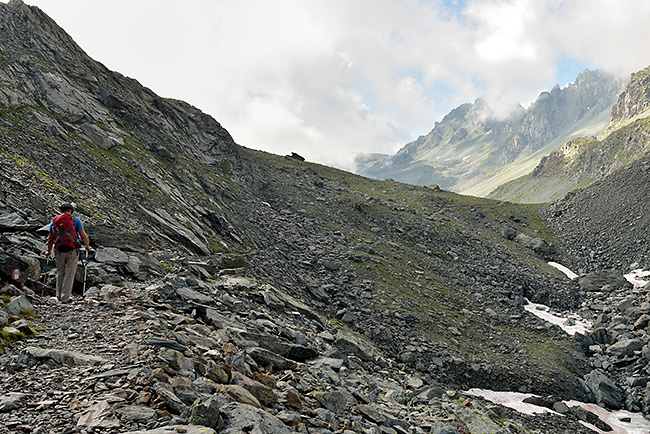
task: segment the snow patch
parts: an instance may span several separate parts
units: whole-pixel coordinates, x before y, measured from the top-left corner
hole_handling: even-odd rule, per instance
[[[578,405],[596,415],[607,424],[611,426],[613,430],[608,432],[608,434],[646,434],[650,433],[650,421],[644,417],[639,413],[632,413],[624,410],[611,412],[595,404],[588,404],[577,401],[564,401],[570,407]],[[592,426],[588,427],[599,433],[604,433],[606,432]],[[629,418],[630,422],[624,422],[621,420],[626,420]]]
[[[600,407],[595,404],[589,404],[571,400],[573,401],[562,401],[569,407],[579,406],[599,417],[599,418],[612,427],[608,434],[650,434],[650,421],[644,417],[639,413],[633,413],[626,411],[618,411],[612,412]],[[500,392],[482,389],[470,389],[464,393],[474,396],[482,397],[488,401],[508,407],[525,414],[536,414],[547,413],[560,414],[550,409],[522,402],[523,400],[536,395],[527,393],[509,392]],[[604,434],[605,432],[590,424],[584,423],[582,424],[598,433]]]
[[[643,270],[639,269],[635,269],[630,273],[624,275],[625,279],[632,284],[635,288],[639,288],[645,286],[649,282],[641,278],[650,276],[650,271]]]
[[[481,397],[493,403],[502,405],[523,413],[533,415],[531,414],[552,413],[559,414],[550,409],[532,404],[523,402],[524,399],[534,396],[534,394],[514,392],[500,392],[482,389],[478,389],[474,388],[464,392],[470,395]]]
[[[565,317],[551,313],[549,307],[542,304],[533,303],[526,299],[527,304],[524,305],[524,309],[529,312],[545,321],[560,326],[568,335],[575,335],[576,333],[585,334],[591,329],[592,323],[574,314]]]
[[[568,278],[572,280],[580,276],[578,276],[578,275],[566,267],[558,263],[554,262],[548,262],[549,265],[555,268],[556,268],[565,274]]]

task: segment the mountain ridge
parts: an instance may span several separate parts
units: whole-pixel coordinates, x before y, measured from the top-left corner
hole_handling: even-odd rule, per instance
[[[562,89],[557,85],[549,92],[542,92],[535,102],[527,109],[520,107],[509,117],[504,120],[488,120],[489,109],[481,98],[473,104],[464,104],[453,110],[438,123],[431,132],[406,145],[395,154],[376,161],[362,157],[358,160],[359,166],[357,172],[371,177],[390,178],[420,185],[437,184],[442,188],[457,191],[468,191],[493,176],[497,171],[524,161],[549,143],[556,141],[555,148],[545,151],[550,152],[571,138],[580,135],[573,126],[582,122],[588,130],[599,132],[607,126],[607,121],[599,120],[603,112],[608,115],[619,93],[623,90],[624,82],[605,72],[584,70],[577,78],[575,82]]]
[[[548,202],[559,199],[568,192],[588,185],[643,157],[650,151],[647,144],[650,111],[648,110],[647,95],[650,90],[650,83],[647,79],[650,67],[632,74],[630,83],[618,99],[612,110],[610,122],[607,129],[598,136],[578,138],[570,141],[540,160],[539,165],[529,174],[502,185],[490,193],[488,197],[504,200],[512,200],[524,202]]]

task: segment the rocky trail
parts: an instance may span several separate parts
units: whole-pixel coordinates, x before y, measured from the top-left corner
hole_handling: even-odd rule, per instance
[[[2,292],[20,303],[29,318],[9,315],[11,326],[34,331],[35,335],[9,344],[0,359],[0,433],[92,433],[160,432],[279,433],[514,433],[537,432],[592,432],[574,420],[559,421],[552,415],[528,416],[435,384],[426,384],[415,372],[407,372],[358,336],[335,325],[301,303],[270,286],[236,275],[240,270],[222,270],[222,275],[206,281],[184,272],[148,282],[121,281],[118,285],[101,284],[91,287],[84,298],[76,294],[71,304],[59,304],[47,294],[40,295],[26,287],[22,291],[12,284],[3,285]]]

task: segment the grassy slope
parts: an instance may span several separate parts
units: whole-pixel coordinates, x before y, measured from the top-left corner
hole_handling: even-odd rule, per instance
[[[632,122],[621,123],[616,129],[610,130],[606,136],[599,138],[582,138],[571,141],[544,159],[534,172],[506,183],[490,193],[489,198],[525,203],[537,203],[550,202],[563,196],[570,191],[584,187],[641,157],[650,150],[648,139],[650,135],[650,122],[647,116],[636,116]]]
[[[410,314],[415,316],[405,333],[417,342],[425,341],[432,347],[425,359],[435,356],[446,357],[452,355],[463,361],[458,369],[466,374],[471,364],[477,369],[469,383],[495,387],[511,387],[531,382],[547,391],[560,386],[551,381],[544,386],[542,382],[554,378],[566,378],[579,366],[582,355],[575,344],[564,338],[549,337],[535,328],[509,318],[519,310],[495,291],[514,292],[517,281],[525,286],[546,285],[542,282],[533,283],[534,276],[561,281],[562,277],[541,258],[519,245],[501,237],[500,229],[511,224],[535,237],[548,237],[542,224],[535,216],[535,208],[471,197],[388,181],[377,181],[310,163],[300,163],[262,153],[251,152],[249,156],[271,182],[265,198],[273,203],[286,203],[295,212],[307,215],[312,222],[340,235],[342,241],[333,248],[332,257],[345,258],[343,266],[357,276],[356,280],[372,282],[372,304],[378,318],[387,319]],[[351,260],[349,252],[360,245],[373,248],[362,260]],[[484,314],[487,307],[495,311],[496,317]],[[366,323],[362,319],[356,328],[362,332]],[[314,187],[313,177],[326,180]],[[382,343],[381,336],[371,336]]]

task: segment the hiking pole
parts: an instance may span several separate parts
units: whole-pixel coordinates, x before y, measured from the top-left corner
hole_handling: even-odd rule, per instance
[[[43,288],[42,286],[41,296],[43,296],[44,295],[45,287],[47,283],[47,274],[49,267],[50,260],[50,256],[48,254],[47,258],[45,270],[43,274]]]
[[[85,299],[86,287],[86,278],[87,274],[88,258],[88,250],[86,250],[85,260],[84,271],[84,277],[83,286],[82,297],[84,297]]]

